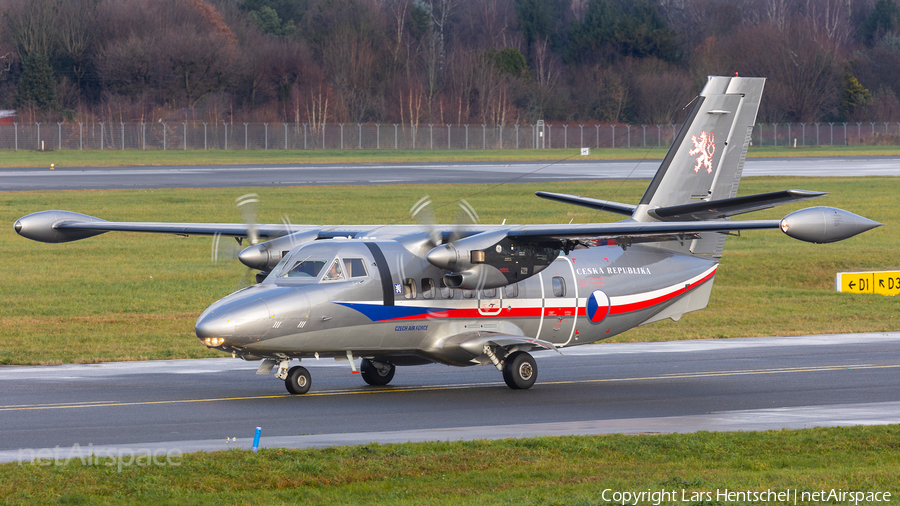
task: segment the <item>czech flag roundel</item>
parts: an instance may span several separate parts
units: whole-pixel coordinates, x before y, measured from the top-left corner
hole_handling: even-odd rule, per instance
[[[597,290],[592,293],[588,299],[587,304],[587,315],[591,322],[595,324],[602,322],[609,312],[610,306],[610,301],[608,296],[602,290]]]

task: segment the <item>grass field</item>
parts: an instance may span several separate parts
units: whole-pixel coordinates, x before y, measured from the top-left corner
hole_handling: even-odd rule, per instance
[[[454,220],[453,201],[465,197],[476,207],[484,223],[553,223],[614,221],[620,217],[534,198],[532,191],[541,190],[575,193],[622,202],[638,202],[647,181],[590,181],[546,184],[472,185],[427,185],[304,187],[239,189],[28,192],[0,193],[0,252],[8,274],[0,279],[0,324],[4,330],[0,346],[0,364],[39,364],[223,356],[205,349],[193,335],[193,324],[202,310],[237,287],[246,269],[235,260],[210,264],[210,238],[126,233],[112,233],[81,241],[55,245],[32,242],[16,235],[11,226],[17,218],[40,209],[66,209],[118,221],[155,221],[240,222],[233,198],[251,190],[261,194],[260,222],[279,223],[286,212],[293,223],[408,223],[408,207],[426,193],[436,200],[438,217],[446,222]],[[838,244],[815,245],[793,240],[777,231],[754,232],[728,239],[708,309],[686,315],[680,322],[665,321],[632,330],[612,340],[637,341],[857,332],[897,331],[899,325],[897,301],[892,296],[836,294],[833,287],[835,272],[900,268],[900,238],[894,228],[900,219],[895,178],[746,178],[741,184],[741,195],[793,188],[834,192],[812,204],[842,207],[887,225]],[[780,218],[802,204],[746,215],[754,219]]]
[[[305,450],[263,449],[256,454],[239,450],[185,455],[171,460],[175,465],[123,465],[127,459],[73,460],[63,464],[0,464],[0,504],[167,504],[178,505],[265,504],[518,505],[588,506],[613,504],[613,492],[650,493],[666,491],[673,495],[636,501],[639,505],[795,504],[791,501],[755,501],[717,494],[772,491],[798,495],[797,504],[877,504],[873,501],[811,501],[804,493],[835,491],[890,494],[889,501],[895,503],[900,492],[900,425],[874,427],[830,428],[754,433],[702,433],[679,435],[556,437],[486,441],[363,446]]]
[[[580,156],[580,149],[512,150],[417,150],[413,151],[375,150],[245,150],[136,151],[97,150],[81,151],[51,151],[45,152],[0,150],[0,167],[50,167],[51,163],[58,167],[108,166],[272,164],[325,163],[431,163],[477,161],[523,161],[536,160],[555,161],[567,159],[588,160],[659,159],[664,157],[667,148],[614,148],[592,149],[589,156]],[[881,156],[900,156],[900,146],[811,146],[794,148],[767,146],[751,148],[747,157]]]

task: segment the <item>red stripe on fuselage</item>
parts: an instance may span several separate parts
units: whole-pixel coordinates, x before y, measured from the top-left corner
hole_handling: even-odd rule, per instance
[[[715,274],[715,269],[712,272],[703,278],[689,285],[684,288],[678,289],[668,294],[643,301],[633,303],[614,306],[610,308],[610,315],[618,315],[641,310],[666,302],[695,288],[712,278]]]
[[[586,308],[582,306],[577,308],[572,307],[520,308],[503,309],[496,313],[482,314],[478,308],[466,308],[454,309],[450,308],[438,311],[384,320],[389,322],[430,319],[471,319],[497,317],[510,318],[528,318],[586,316]],[[670,293],[643,301],[626,304],[611,306],[608,314],[612,316],[624,314],[649,308],[669,301],[697,287],[713,278],[717,270],[714,270],[707,275],[695,282],[688,285],[684,288],[677,289]]]

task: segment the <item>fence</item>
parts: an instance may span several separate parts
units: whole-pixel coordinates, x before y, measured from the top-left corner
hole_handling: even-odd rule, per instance
[[[39,123],[0,125],[0,149],[20,150],[149,150],[350,149],[497,149],[646,147],[670,145],[677,132],[678,125],[579,124],[483,125],[455,125],[347,124],[158,122],[149,123]],[[881,143],[900,144],[900,122],[857,122],[851,123],[817,122],[813,123],[758,124],[754,129],[752,141],[757,145],[835,145]]]

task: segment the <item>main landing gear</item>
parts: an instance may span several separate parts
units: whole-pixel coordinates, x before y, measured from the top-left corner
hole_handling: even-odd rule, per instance
[[[537,378],[537,368],[535,360],[528,352],[515,352],[507,356],[502,367],[502,372],[504,380],[511,389],[527,389],[533,386]]]
[[[391,364],[370,361],[369,359],[363,358],[360,365],[360,372],[363,379],[368,385],[379,386],[387,385],[392,379],[395,373],[395,366]]]

